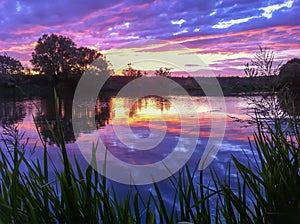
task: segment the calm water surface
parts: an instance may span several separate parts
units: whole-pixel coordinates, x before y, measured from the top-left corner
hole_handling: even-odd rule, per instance
[[[172,96],[164,98],[160,97],[146,97],[134,102],[132,98],[127,97],[119,98],[108,96],[108,97],[99,97],[95,103],[95,111],[90,111],[86,109],[75,111],[77,117],[88,117],[95,114],[96,133],[114,156],[123,161],[128,163],[141,165],[145,164],[154,163],[164,158],[173,150],[179,139],[181,130],[180,118],[178,114],[178,106],[176,107],[171,103],[175,101],[177,105],[190,99],[181,96]],[[0,99],[0,133],[3,133],[3,126],[10,124],[17,125],[20,131],[25,132],[25,137],[30,138],[26,149],[28,158],[35,160],[42,159],[41,141],[39,139],[37,130],[42,134],[42,138],[49,146],[49,155],[57,168],[62,167],[56,152],[58,151],[45,120],[48,120],[52,128],[56,130],[55,113],[53,103],[53,99]],[[232,117],[244,120],[248,119],[247,112],[247,103],[245,99],[241,97],[225,97],[227,109],[226,114],[226,130],[224,138],[217,155],[210,167],[214,167],[221,177],[225,172],[226,166],[232,154],[234,155],[242,162],[246,162],[246,157],[244,153],[251,155],[248,140],[254,130],[253,128],[242,128],[246,124],[237,122]],[[119,125],[129,123],[133,132],[137,137],[142,139],[148,137],[150,133],[149,123],[151,127],[157,130],[164,129],[159,126],[162,117],[166,124],[166,133],[165,137],[157,147],[148,151],[137,150],[123,143],[114,132],[112,123]],[[72,99],[64,97],[58,99],[65,137],[67,144],[68,152],[71,157],[76,156],[83,168],[87,166],[88,164],[82,155],[76,143],[76,139],[88,139],[91,131],[87,128],[82,128],[77,136],[74,135],[72,127]],[[206,97],[192,97],[199,118],[200,128],[199,132],[188,132],[187,135],[196,136],[198,139],[196,148],[188,163],[190,167],[194,167],[201,157],[210,133],[211,123],[211,118],[210,109]],[[186,104],[181,104],[185,107],[179,108],[181,113],[187,118],[194,115]],[[165,181],[158,183],[163,186],[163,190],[167,201],[170,194],[169,186]],[[118,183],[112,182],[119,193],[121,195],[128,186]],[[147,185],[140,188],[145,193],[153,188]],[[209,170],[205,169],[205,180],[210,181]],[[196,124],[189,123],[189,119],[185,119],[185,126],[192,127]],[[52,170],[50,176],[54,179],[54,174]],[[1,149],[3,149],[3,142],[0,142]],[[38,147],[33,151],[34,144]],[[36,121],[36,128],[34,124],[34,118]],[[133,105],[131,108],[127,105]]]

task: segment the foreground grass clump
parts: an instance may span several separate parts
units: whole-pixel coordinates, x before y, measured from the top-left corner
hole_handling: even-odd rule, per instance
[[[149,194],[148,198],[142,198],[137,187],[132,187],[132,191],[128,192],[124,200],[120,201],[112,186],[109,186],[104,176],[100,176],[92,167],[96,162],[94,157],[90,164],[86,170],[82,170],[75,157],[75,165],[72,166],[68,157],[61,132],[61,127],[59,127],[59,135],[55,137],[61,150],[60,157],[63,164],[63,169],[59,171],[54,164],[48,165],[49,161],[46,144],[44,144],[44,155],[43,164],[38,161],[35,162],[26,160],[24,151],[25,145],[20,145],[20,136],[24,135],[15,128],[7,129],[10,133],[10,138],[4,140],[5,150],[1,148],[0,155],[0,176],[1,180],[0,193],[0,223],[175,223],[182,220],[190,220],[197,223],[201,222],[209,223],[211,218],[209,212],[208,196],[204,193],[205,188],[201,185],[194,185],[193,178],[197,169],[191,174],[188,167],[178,173],[178,178],[174,177],[170,178],[170,183],[174,188],[174,200],[170,209],[165,201],[160,189],[156,183],[153,184],[154,192]],[[50,180],[48,176],[50,167],[55,170],[56,177],[55,180]],[[201,192],[197,192],[200,188]]]
[[[171,206],[167,203],[158,184],[153,184],[154,193],[149,192],[148,198],[142,198],[138,188],[133,186],[131,191],[120,201],[112,186],[108,186],[105,176],[101,176],[90,166],[83,171],[75,158],[75,165],[71,166],[64,140],[63,131],[57,113],[58,129],[57,133],[52,133],[57,144],[61,149],[60,154],[63,170],[58,170],[48,157],[46,144],[44,143],[44,157],[42,161],[28,161],[25,157],[25,143],[21,144],[23,135],[17,128],[7,129],[10,137],[4,139],[5,148],[0,149],[0,223],[175,223],[181,221],[188,221],[194,223],[273,223],[300,223],[300,178],[299,171],[300,167],[299,136],[297,119],[289,118],[289,128],[283,128],[279,121],[271,125],[263,124],[257,119],[257,131],[254,137],[254,142],[250,143],[254,158],[249,158],[248,164],[241,164],[235,156],[228,164],[225,180],[221,179],[215,171],[211,169],[211,184],[204,183],[203,172],[186,166],[175,176],[169,177],[169,182],[174,190]],[[56,180],[49,179],[49,172],[50,168],[55,170]],[[200,171],[200,179],[196,178],[196,173]],[[95,157],[90,163],[96,165]],[[233,172],[233,165],[237,171]]]
[[[216,173],[212,171],[215,186],[221,193],[218,194],[221,212],[227,223],[300,223],[300,176],[299,125],[297,119],[290,117],[288,120],[288,126],[283,125],[281,121],[275,119],[271,126],[267,123],[263,123],[257,118],[257,131],[254,135],[254,143],[250,144],[255,162],[251,164],[251,158],[248,159],[248,164],[241,164],[236,157],[232,157],[233,162],[237,169],[237,188],[231,187],[232,176],[231,178],[230,163],[227,173],[227,180],[222,183],[218,178]]]

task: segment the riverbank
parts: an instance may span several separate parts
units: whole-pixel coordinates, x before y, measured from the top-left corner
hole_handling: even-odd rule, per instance
[[[16,76],[16,85],[10,88],[4,87],[0,87],[1,94],[0,98],[21,97],[44,97],[52,95],[52,91],[53,87],[56,87],[57,91],[63,93],[74,94],[77,84],[81,77],[74,77],[62,80],[54,84],[49,82],[48,78],[46,76],[38,75],[36,76]],[[217,79],[223,92],[224,96],[251,95],[255,94],[258,92],[273,92],[278,90],[278,77],[217,77]],[[136,77],[114,76],[110,76],[101,90],[103,94],[115,95],[126,85],[136,79]],[[202,89],[194,78],[190,77],[170,77],[170,79],[177,83],[187,91],[190,95],[201,96],[205,95]],[[205,77],[197,78],[201,80],[201,82],[210,84],[213,78]],[[157,77],[145,77],[150,80]],[[89,89],[89,86],[85,87]]]

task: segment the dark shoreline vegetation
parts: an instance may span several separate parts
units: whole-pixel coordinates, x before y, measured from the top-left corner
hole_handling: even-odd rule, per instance
[[[299,223],[300,217],[300,177],[299,173],[300,165],[300,153],[299,148],[300,138],[298,118],[291,116],[286,117],[284,125],[281,119],[274,119],[271,124],[258,115],[253,120],[257,128],[253,142],[249,142],[256,163],[242,164],[232,155],[232,161],[228,163],[227,169],[222,175],[210,169],[210,182],[204,181],[203,172],[198,170],[197,166],[193,169],[186,166],[168,180],[175,193],[170,204],[163,199],[162,189],[157,183],[153,183],[154,192],[149,192],[149,197],[143,198],[139,191],[138,186],[133,186],[123,199],[119,199],[113,188],[107,181],[105,177],[100,175],[90,166],[86,169],[81,168],[80,164],[76,161],[72,164],[67,152],[60,118],[57,112],[56,116],[58,127],[55,132],[49,127],[56,142],[60,149],[61,164],[63,168],[59,170],[55,167],[59,164],[52,164],[47,152],[47,146],[44,142],[44,153],[43,160],[29,161],[25,158],[24,146],[22,142],[22,135],[17,128],[8,126],[5,130],[7,134],[2,136],[5,147],[0,150],[0,175],[1,179],[0,194],[0,219],[2,223],[147,223],[175,223],[181,221],[197,223]],[[48,175],[50,169],[55,169],[56,179],[50,179]],[[237,167],[237,174],[231,171],[232,166]],[[195,179],[199,171],[201,177]],[[56,111],[60,110],[55,102]],[[92,159],[91,164],[95,164],[96,160]],[[225,174],[225,178],[220,178]]]
[[[62,92],[74,93],[77,85],[80,79],[80,76],[76,77],[72,77],[56,83],[50,84],[47,76],[43,75],[28,76],[20,75],[13,76],[16,80],[15,86],[11,87],[0,87],[1,94],[0,98],[15,97],[19,98],[26,97],[44,97],[51,96],[53,91],[53,87]],[[253,95],[263,92],[271,92],[277,91],[281,88],[278,84],[279,77],[269,76],[262,77],[216,77],[222,89],[224,96]],[[101,93],[114,95],[127,84],[139,77],[121,76],[110,76],[101,90]],[[201,96],[205,95],[199,85],[193,77],[167,77],[177,83],[187,91],[190,95]],[[208,77],[200,77],[202,81],[213,79]],[[157,77],[147,77],[147,79],[154,79]]]

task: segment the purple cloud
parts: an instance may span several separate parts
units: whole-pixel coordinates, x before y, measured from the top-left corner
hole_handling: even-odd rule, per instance
[[[299,33],[300,21],[298,17],[300,9],[300,0],[276,0],[266,1],[240,0],[212,1],[202,0],[198,1],[190,0],[185,1],[171,0],[157,0],[153,1],[147,0],[112,0],[108,1],[58,0],[47,1],[33,0],[22,1],[10,0],[1,0],[0,5],[0,52],[7,52],[25,62],[29,60],[34,47],[33,43],[44,33],[57,33],[69,36],[80,46],[93,46],[101,50],[109,49],[137,39],[160,39],[183,44],[192,49],[197,49],[198,54],[220,53],[255,52],[260,44],[274,47],[276,51],[284,51],[289,48],[300,49],[299,42],[300,37]],[[167,51],[172,49],[166,47],[155,50],[162,51]],[[288,53],[285,57],[291,57]]]

